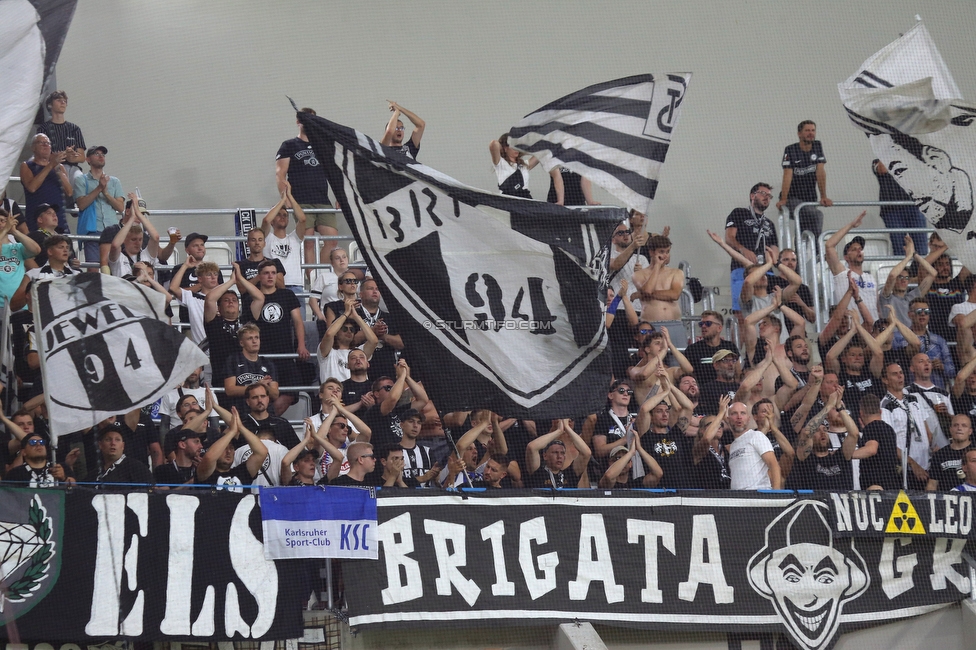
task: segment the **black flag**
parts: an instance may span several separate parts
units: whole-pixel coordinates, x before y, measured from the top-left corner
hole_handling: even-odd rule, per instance
[[[603,405],[610,377],[602,289],[606,275],[609,239],[616,224],[627,216],[621,208],[604,208],[576,211],[554,205],[492,194],[472,188],[383,146],[362,133],[309,114],[298,115],[337,196],[346,219],[380,288],[405,344],[404,356],[440,411],[452,411],[483,407],[511,417],[546,419],[593,412]]]

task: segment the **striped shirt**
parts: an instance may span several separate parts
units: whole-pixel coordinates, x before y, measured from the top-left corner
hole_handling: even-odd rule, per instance
[[[52,151],[57,152],[65,150],[69,143],[69,138],[74,138],[70,144],[74,147],[79,147],[83,150],[87,149],[81,129],[75,124],[70,122],[56,123],[48,121],[38,126],[37,133],[42,133],[48,136],[52,145]]]

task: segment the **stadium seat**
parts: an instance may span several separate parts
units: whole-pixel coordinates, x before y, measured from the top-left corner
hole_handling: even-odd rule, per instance
[[[302,391],[298,393],[298,400],[280,416],[289,421],[302,421],[311,416],[311,396],[306,392]],[[300,432],[300,438],[304,435],[296,425],[296,431]]]
[[[364,260],[358,246],[357,242],[351,240],[348,244],[348,258],[350,264],[359,263],[363,262]]]
[[[226,267],[231,266],[234,260],[234,256],[230,246],[225,242],[208,242],[206,245],[206,254],[204,260],[213,262],[222,267]]]

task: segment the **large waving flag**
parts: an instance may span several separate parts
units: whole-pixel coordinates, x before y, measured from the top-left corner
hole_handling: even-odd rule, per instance
[[[665,160],[692,73],[672,73],[634,76],[591,86],[555,101],[528,115],[509,131],[509,144],[519,150],[535,155],[547,171],[558,165],[577,173],[607,190],[629,208],[647,213],[656,192],[660,170]]]
[[[304,112],[298,116],[340,202],[345,217],[369,265],[406,345],[404,356],[439,409],[448,411],[484,407],[512,417],[551,418],[592,411],[602,406],[610,376],[601,290],[606,274],[609,241],[613,227],[627,215],[620,208],[597,208],[579,212],[550,204],[498,195],[472,188],[396,152],[361,133]]]
[[[893,177],[909,195],[952,251],[968,269],[976,271],[976,225],[972,221],[974,197],[972,183],[976,169],[976,107],[967,106],[948,68],[923,24],[919,21],[911,30],[867,59],[849,79],[839,85],[840,94],[851,121],[868,136],[875,157],[883,162]]]
[[[0,100],[0,171],[3,179],[0,183],[0,192],[4,188],[28,136],[40,103],[43,84],[54,68],[75,9],[76,0],[4,0],[0,5],[0,86],[3,90]]]
[[[92,426],[112,415],[120,414],[155,401],[208,361],[201,349],[170,325],[165,314],[165,297],[152,289],[106,274],[82,273],[59,279],[35,282],[32,287],[33,310],[46,402],[52,434],[59,436]]]

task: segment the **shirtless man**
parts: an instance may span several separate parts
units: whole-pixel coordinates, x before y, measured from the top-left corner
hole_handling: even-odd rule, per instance
[[[670,261],[671,241],[667,236],[655,235],[647,239],[650,256],[648,268],[636,270],[633,275],[633,284],[641,299],[642,309],[641,315],[643,319],[651,322],[657,330],[662,326],[667,327],[676,346],[683,349],[688,345],[686,329],[681,321],[680,296],[684,288],[685,278],[682,270],[668,267]]]

